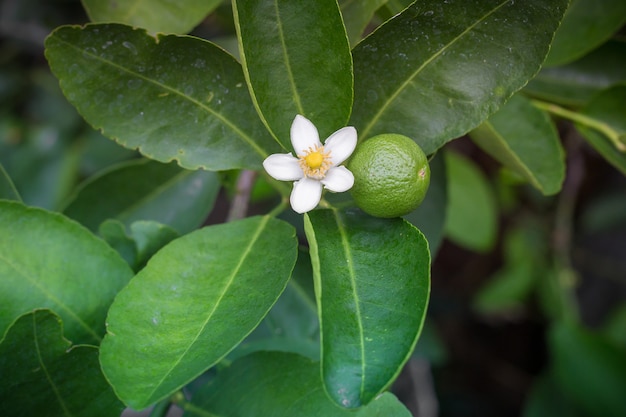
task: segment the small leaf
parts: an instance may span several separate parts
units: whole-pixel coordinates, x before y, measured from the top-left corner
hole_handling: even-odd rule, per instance
[[[0,199],[13,200],[20,202],[22,201],[20,196],[13,183],[13,182],[5,170],[1,163],[0,165]]]
[[[541,0],[477,0],[455,1],[426,0],[415,2],[400,14],[388,21],[354,48],[355,99],[351,122],[357,129],[361,140],[382,133],[397,133],[412,137],[429,155],[446,142],[462,135],[477,126],[500,107],[511,95],[522,87],[535,75],[546,55],[553,35],[564,13],[568,0],[556,0],[548,2]]]
[[[497,224],[497,211],[495,197],[488,181],[476,165],[470,160],[453,152],[446,152],[445,157],[448,180],[448,207],[445,228],[446,236],[454,242],[469,249],[477,251],[488,251],[495,243]]]
[[[353,96],[352,64],[349,45],[336,0],[291,1],[237,0],[233,4],[242,61],[255,104],[265,123],[286,149],[291,149],[290,136],[290,127],[295,115],[300,114],[311,120],[318,129],[322,140],[338,129],[345,126],[350,115]]]
[[[214,415],[224,417],[255,417],[262,416],[283,417],[306,416],[341,417],[411,417],[409,411],[390,393],[385,393],[374,400],[367,406],[356,411],[339,409],[325,394],[319,376],[319,364],[296,354],[277,352],[258,352],[237,360],[228,368],[218,373],[217,378],[197,391],[192,398],[193,407],[189,407],[183,416],[188,417]]]
[[[167,224],[182,234],[195,230],[206,219],[212,208],[220,186],[218,174],[201,170],[193,171],[182,169],[175,164],[164,164],[148,160],[133,160],[112,167],[89,179],[79,187],[64,210],[64,214],[78,221],[90,229],[95,231],[105,219],[118,219],[128,227],[137,220],[151,220]]]
[[[138,255],[137,246],[134,240],[129,236],[123,223],[114,219],[106,219],[100,226],[97,233],[114,249],[119,253],[121,257],[125,260],[134,271],[138,271]]]
[[[85,9],[92,22],[115,22],[148,29],[152,33],[158,32],[183,34],[189,32],[197,25],[214,9],[220,4],[222,0],[179,0],[175,1],[163,0],[152,0],[148,2],[140,0],[110,1],[96,0],[82,0]]]
[[[105,374],[120,398],[129,406],[140,409],[168,396],[216,363],[245,338],[258,324],[285,288],[296,258],[296,242],[294,229],[284,222],[268,217],[254,217],[239,221],[205,228],[176,239],[159,251],[116,298],[109,311],[107,333],[102,343],[100,359]]]
[[[626,118],[623,117],[626,112],[626,84],[622,84],[608,89],[599,94],[582,110],[582,114],[586,115],[605,123],[616,132],[622,135],[622,139],[626,139]],[[621,151],[616,148],[616,144],[608,139],[606,136],[588,126],[576,123],[576,127],[583,136],[591,145],[597,151],[611,164],[626,176],[626,151]],[[622,142],[626,146],[626,142]]]
[[[240,64],[231,56],[210,42],[187,36],[159,35],[155,38],[148,35],[145,31],[118,24],[92,24],[83,27],[65,26],[56,29],[46,40],[46,56],[53,72],[59,80],[64,94],[90,124],[126,147],[140,150],[144,155],[162,162],[178,161],[181,166],[190,169],[222,170],[240,168],[260,168],[263,157],[280,149],[269,135],[257,116],[248,93]]]
[[[472,140],[485,151],[505,166],[520,175],[545,195],[551,195],[560,191],[565,175],[565,167],[564,154],[557,130],[547,113],[534,107],[528,100],[519,95],[514,95],[509,102],[480,126],[470,133]]]
[[[408,359],[416,343],[424,320],[430,287],[430,259],[427,241],[418,230],[402,219],[383,219],[371,217],[359,211],[340,212],[332,210],[317,210],[305,215],[305,229],[310,248],[322,334],[322,374],[326,391],[337,404],[347,408],[355,408],[369,403],[392,382]]]
[[[61,319],[50,310],[35,310],[18,318],[8,329],[0,344],[0,374],[6,377],[0,385],[0,413],[5,416],[90,417],[118,417],[124,407],[115,395],[102,374],[98,361],[98,348],[90,346],[75,346],[70,348],[71,344],[68,340],[64,339]]]
[[[129,281],[133,274],[130,268],[119,255],[106,244],[77,223],[61,215],[40,209],[27,207],[15,202],[0,201],[0,306],[0,335],[20,315],[37,308],[49,308],[57,311],[65,323],[65,331],[68,338],[76,343],[99,343],[104,331],[104,319],[109,306],[118,291]]]
[[[563,66],[543,68],[537,76],[529,82],[523,91],[528,94],[548,101],[567,106],[579,107],[588,103],[594,95],[607,88],[620,82],[626,82],[626,41],[610,41],[578,60]]]
[[[377,10],[389,0],[363,0],[359,1],[349,0],[340,0],[339,3],[351,47],[355,45],[361,40],[361,37],[365,29]]]
[[[560,65],[574,61],[606,41],[626,23],[626,3],[622,0],[572,0],[570,5],[565,14],[562,23],[557,30],[549,53],[546,60],[545,65],[550,66]]]
[[[136,242],[137,252],[137,256],[139,267],[143,267],[150,258],[164,246],[179,236],[178,232],[170,227],[153,221],[135,221],[130,225],[131,235]]]
[[[626,404],[624,400],[624,389],[626,385],[626,351],[611,343],[602,337],[572,324],[557,324],[549,331],[549,344],[554,362],[554,373],[557,381],[569,398],[575,402],[588,416],[621,417],[626,411]]]

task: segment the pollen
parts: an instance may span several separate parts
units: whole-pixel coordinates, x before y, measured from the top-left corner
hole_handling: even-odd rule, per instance
[[[325,151],[323,146],[316,146],[308,148],[302,155],[298,155],[299,164],[305,176],[313,179],[320,180],[324,178],[328,170],[333,166],[330,157],[330,151]]]

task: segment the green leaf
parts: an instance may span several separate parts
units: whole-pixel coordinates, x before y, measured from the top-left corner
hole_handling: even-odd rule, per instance
[[[383,219],[371,217],[358,211],[317,210],[305,215],[305,230],[310,246],[322,336],[322,373],[326,391],[335,402],[346,408],[353,408],[369,403],[393,381],[410,355],[417,341],[424,319],[430,291],[430,259],[427,241],[419,231],[403,219]]]
[[[6,377],[0,385],[0,413],[5,416],[90,417],[118,417],[124,407],[115,395],[102,374],[98,361],[98,349],[91,346],[75,346],[70,348],[71,343],[63,337],[63,331],[61,319],[49,310],[36,310],[20,317],[10,326],[0,344],[0,374]]]
[[[456,1],[426,0],[415,2],[404,11],[384,24],[354,49],[355,99],[351,123],[359,130],[361,140],[382,133],[397,133],[412,137],[429,155],[446,142],[462,135],[477,126],[500,107],[514,93],[526,84],[538,71],[567,4],[569,0],[556,0],[548,2],[541,0],[478,0]]]
[[[133,273],[121,257],[104,242],[93,235],[87,229],[59,214],[24,206],[16,202],[0,201],[0,306],[0,335],[19,316],[36,308],[49,308],[58,312],[65,324],[65,331],[68,338],[76,343],[99,343],[104,331],[105,314],[116,293],[131,279]]]
[[[136,243],[137,251],[138,267],[143,267],[150,258],[164,246],[179,236],[178,232],[172,228],[154,221],[135,221],[130,226],[131,235]]]
[[[181,166],[191,169],[221,170],[239,168],[260,168],[263,157],[280,149],[263,126],[256,114],[248,93],[240,64],[231,56],[210,42],[187,36],[159,35],[155,38],[148,35],[145,31],[118,24],[92,24],[83,27],[67,26],[58,28],[46,39],[46,56],[53,72],[59,80],[64,94],[90,124],[126,147],[140,150],[144,155],[162,162],[178,161]]]
[[[20,196],[13,183],[13,182],[5,170],[1,163],[0,165],[0,199],[13,200],[20,202],[22,201]]]
[[[87,180],[72,196],[64,210],[64,214],[80,222],[91,230],[96,231],[102,222],[108,219],[118,219],[128,227],[137,220],[152,220],[169,225],[182,234],[190,232],[200,226],[211,211],[220,187],[218,175],[204,170],[192,171],[182,169],[175,164],[164,164],[144,159],[130,161],[116,165]]]
[[[120,221],[112,219],[106,219],[100,226],[97,233],[114,249],[119,253],[121,257],[125,260],[134,271],[138,271],[138,252],[136,243],[127,233],[125,225]]]
[[[351,0],[339,0],[339,4],[350,43],[353,46],[359,42],[365,29],[377,10],[389,0],[363,0],[359,1]]]
[[[316,125],[322,139],[346,124],[350,115],[353,96],[352,64],[349,45],[336,0],[296,1],[236,0],[232,2],[240,46],[241,57],[247,80],[256,106],[265,123],[286,149],[291,149],[290,136],[290,125],[297,114],[305,116]]]
[[[119,295],[109,310],[107,333],[102,343],[100,359],[105,374],[120,398],[129,406],[140,409],[168,396],[216,363],[245,338],[258,324],[285,288],[296,258],[296,242],[294,228],[284,222],[268,217],[254,217],[239,221],[205,228],[176,239],[160,250]]]
[[[536,108],[526,99],[519,95],[514,95],[509,102],[479,127],[470,132],[471,139],[485,151],[505,166],[520,175],[545,195],[551,195],[560,191],[565,175],[564,153],[558,133],[548,114]]]
[[[523,90],[527,94],[559,104],[579,107],[584,105],[591,100],[593,96],[602,90],[620,82],[626,82],[626,41],[610,41],[578,60],[563,66],[544,68],[539,73]]]
[[[562,23],[556,32],[551,48],[544,65],[549,66],[561,65],[578,59],[610,38],[626,21],[626,3],[622,0],[572,0],[571,4],[565,13]]]
[[[277,352],[259,352],[242,358],[233,363],[230,367],[220,372],[215,380],[201,388],[193,397],[191,406],[186,407],[185,417],[199,416],[246,417],[268,416],[277,417],[308,416],[341,417],[411,417],[409,412],[390,392],[384,394],[356,412],[339,408],[325,395],[319,376],[319,364],[296,354]]]
[[[160,32],[181,34],[188,33],[197,25],[213,10],[220,4],[222,0],[153,0],[149,1],[135,0],[116,1],[106,0],[82,0],[83,6],[92,22],[115,22],[148,29],[152,33]]]
[[[430,184],[425,198],[418,208],[404,217],[408,221],[417,227],[424,235],[428,241],[431,254],[433,258],[437,251],[443,238],[447,203],[447,181],[446,170],[443,156],[439,155],[432,158],[429,162],[431,173],[430,180]]]
[[[552,372],[547,372],[539,377],[533,384],[531,388],[524,406],[523,417],[552,417],[560,415],[571,417],[583,417],[584,413],[566,397],[561,388],[555,379]]]
[[[626,118],[623,117],[626,112],[626,84],[621,84],[606,90],[599,94],[583,109],[581,113],[598,120],[604,123],[616,132],[621,135],[621,143],[626,145]],[[611,164],[626,176],[626,151],[621,151],[617,149],[615,143],[611,142],[606,136],[588,126],[580,124],[576,124],[576,128],[591,145],[598,152]]]
[[[483,252],[488,250],[495,244],[497,224],[497,208],[492,188],[484,175],[472,161],[461,155],[453,152],[445,152],[445,157],[448,180],[448,207],[445,228],[446,236],[457,244],[472,250]]]
[[[593,334],[582,328],[571,324],[556,324],[549,333],[549,344],[552,355],[555,377],[559,384],[567,395],[589,416],[616,417],[623,416],[626,411],[626,404],[624,400],[624,394],[626,387],[626,351],[611,343],[599,335]]]

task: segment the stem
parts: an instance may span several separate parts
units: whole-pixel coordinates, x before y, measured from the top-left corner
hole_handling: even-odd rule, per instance
[[[608,124],[599,120],[574,111],[569,110],[554,104],[536,100],[531,100],[532,104],[536,107],[558,116],[589,127],[605,135],[620,152],[626,152],[626,144],[620,140],[620,134]]]
[[[186,412],[190,412],[197,416],[204,417],[221,417],[217,415],[209,412],[199,407],[188,401],[185,397],[182,392],[179,391],[171,397],[171,401],[182,409]]]
[[[256,172],[249,170],[243,170],[239,176],[236,187],[236,193],[233,199],[226,221],[229,222],[236,220],[243,219],[247,212],[251,192],[256,176]]]

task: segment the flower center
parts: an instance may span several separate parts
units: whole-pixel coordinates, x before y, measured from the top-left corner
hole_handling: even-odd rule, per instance
[[[311,147],[302,154],[298,156],[299,160],[299,164],[305,176],[313,179],[320,180],[324,178],[328,170],[332,167],[332,163],[330,159],[330,151],[325,151],[323,146],[316,145],[315,148]]]

